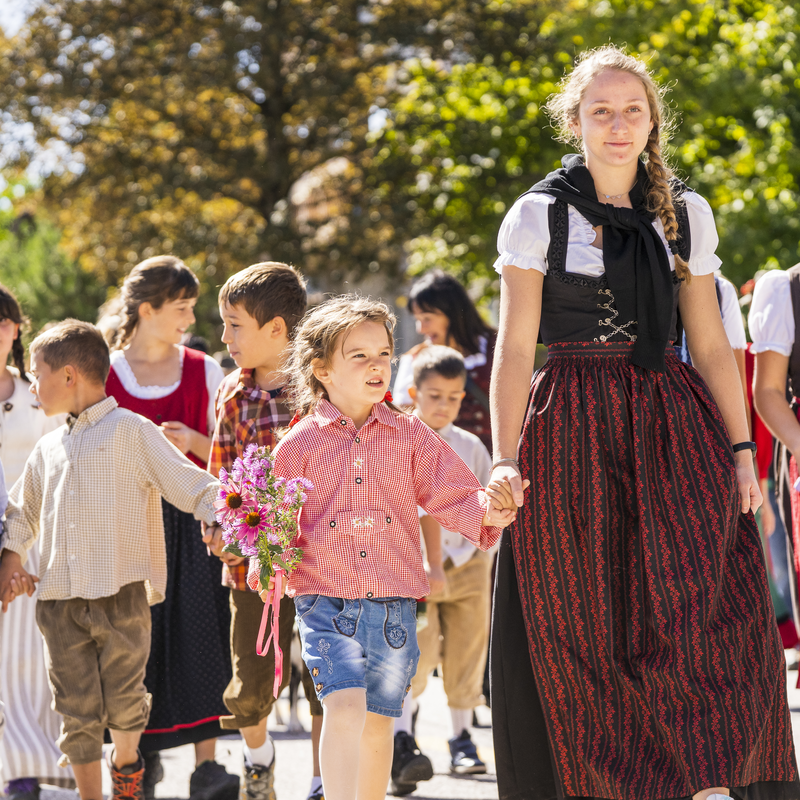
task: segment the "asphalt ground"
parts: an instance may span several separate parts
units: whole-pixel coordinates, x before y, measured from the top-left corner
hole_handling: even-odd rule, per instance
[[[488,775],[465,777],[451,775],[449,769],[449,752],[447,740],[450,735],[450,717],[440,678],[433,677],[420,700],[420,711],[417,723],[417,740],[420,747],[431,759],[434,769],[434,779],[420,784],[411,797],[417,800],[494,800],[498,798],[492,742],[490,710],[484,706],[477,709],[478,721],[487,727],[473,728],[473,738],[483,759],[488,763]],[[269,721],[270,732],[276,744],[276,786],[277,800],[305,800],[310,786],[312,770],[309,711],[301,689],[298,713],[306,732],[292,734],[272,716]],[[156,798],[189,798],[189,779],[194,767],[194,746],[185,746],[162,752],[165,779],[156,788]],[[231,772],[239,774],[242,768],[241,741],[237,736],[217,740],[217,759]],[[795,688],[798,672],[793,670],[788,672],[788,694],[796,747],[800,753],[800,690]],[[43,787],[40,800],[76,800],[77,794],[61,789]],[[277,702],[284,718],[288,721],[288,702],[285,695]],[[110,779],[104,768],[104,794],[110,793]],[[796,654],[787,651],[787,660],[791,663],[797,660]]]

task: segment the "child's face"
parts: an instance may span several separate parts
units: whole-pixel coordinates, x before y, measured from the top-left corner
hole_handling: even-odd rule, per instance
[[[315,375],[325,386],[331,403],[344,413],[352,417],[360,411],[382,401],[389,386],[391,375],[391,365],[392,349],[386,328],[378,322],[365,321],[337,340],[330,366],[315,367]]]
[[[447,378],[435,372],[431,372],[427,375],[419,386],[410,387],[409,392],[415,403],[418,415],[422,421],[435,430],[439,430],[455,421],[459,413],[462,401],[465,395],[465,377]]]
[[[280,358],[288,343],[288,338],[285,322],[282,317],[276,316],[262,326],[240,305],[232,305],[226,302],[219,305],[220,313],[224,326],[222,340],[238,367],[249,369],[264,367],[271,369],[277,368]]]
[[[194,308],[198,298],[181,298],[171,301],[167,301],[158,309],[152,309],[148,304],[141,304],[149,308],[140,308],[140,316],[147,326],[150,333],[163,342],[171,344],[179,344],[183,336],[195,321]]]
[[[68,385],[68,379],[65,368],[54,370],[46,363],[40,353],[33,351],[31,358],[30,370],[33,378],[29,391],[36,396],[46,416],[52,416],[62,413],[69,413],[71,396]]]

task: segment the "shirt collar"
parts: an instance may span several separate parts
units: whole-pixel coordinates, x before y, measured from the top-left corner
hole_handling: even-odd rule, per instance
[[[351,424],[350,418],[346,417],[326,399],[322,398],[317,405],[313,415],[320,429],[332,423],[344,420]],[[397,427],[397,421],[394,413],[382,402],[373,405],[372,411],[365,423],[365,426],[374,420],[391,427]]]
[[[93,426],[102,419],[118,407],[118,403],[114,397],[109,396],[103,400],[87,408],[76,417],[72,415],[68,415],[66,420],[70,433],[82,430],[85,428]]]
[[[238,393],[246,396],[253,401],[264,397],[275,399],[282,394],[282,388],[275,390],[264,390],[255,383],[254,376],[254,369],[250,368],[240,368],[237,382],[230,380],[230,387],[221,398],[221,402],[227,402],[234,398]]]

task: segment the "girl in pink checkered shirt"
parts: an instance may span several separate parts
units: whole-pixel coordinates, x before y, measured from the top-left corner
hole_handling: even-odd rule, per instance
[[[283,478],[307,477],[314,486],[301,513],[296,544],[304,550],[303,561],[289,578],[288,591],[294,598],[305,660],[325,710],[319,757],[326,800],[381,800],[385,795],[392,763],[394,718],[399,716],[420,656],[416,640],[416,599],[430,593],[421,551],[417,506],[421,506],[446,529],[457,530],[483,549],[491,548],[515,513],[508,486],[487,492],[451,448],[420,420],[394,408],[387,392],[390,380],[395,318],[386,305],[352,295],[335,298],[311,311],[300,324],[291,347],[287,373],[299,420],[276,449],[274,471]],[[258,588],[258,574],[250,573],[251,586]]]

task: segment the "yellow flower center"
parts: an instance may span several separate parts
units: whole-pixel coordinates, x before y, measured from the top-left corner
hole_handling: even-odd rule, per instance
[[[246,515],[245,520],[246,524],[251,527],[256,527],[260,522],[260,515],[256,512],[251,512]]]
[[[242,506],[242,499],[241,495],[236,493],[232,493],[227,496],[226,500],[226,504],[228,508],[232,509],[236,509]]]

